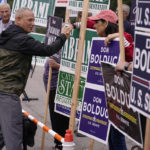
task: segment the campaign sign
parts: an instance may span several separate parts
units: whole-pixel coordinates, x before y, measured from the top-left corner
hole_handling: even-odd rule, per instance
[[[70,117],[71,108],[67,106],[60,104],[56,103],[55,106],[54,110],[55,109],[54,111],[65,116]],[[80,115],[80,111],[78,110],[76,110],[76,119],[79,119]]]
[[[45,39],[45,34],[43,34],[31,32],[31,33],[28,34],[31,36],[36,40],[41,41],[39,42],[44,43]]]
[[[63,19],[58,17],[50,16],[48,16],[48,17],[47,29],[45,42],[48,46],[49,45],[53,42],[55,41],[56,37],[60,35],[62,26]]]
[[[45,57],[37,56],[35,57],[34,55],[32,58],[32,65],[35,65],[36,62],[36,65],[40,66],[44,66],[44,65],[46,61],[46,57],[44,56]],[[45,41],[45,34],[41,34],[32,32],[28,34],[31,36],[36,40],[40,41],[42,43],[46,42]]]
[[[82,104],[82,110],[80,118],[79,131],[81,133],[101,142],[105,144],[107,144],[108,140],[109,127],[107,109],[103,83],[103,80],[101,68],[101,61],[104,61],[112,63],[117,63],[119,56],[119,43],[118,39],[117,39],[112,42],[106,47],[104,43],[105,38],[93,38],[92,41],[92,45],[89,64],[87,78],[84,91],[84,96]],[[87,128],[84,127],[86,126]]]
[[[75,73],[76,64],[78,51],[79,40],[79,36],[80,30],[78,29],[74,29],[70,34],[70,38],[66,40],[65,44],[64,44],[62,52],[62,56],[60,69],[61,71],[61,67],[63,71],[69,72],[73,74]],[[88,68],[89,57],[89,53],[91,50],[92,42],[92,38],[94,37],[98,37],[98,36],[95,30],[89,29],[87,29],[84,43],[84,51],[82,61],[81,76],[84,76],[86,79]]]
[[[136,4],[136,0],[132,0],[131,7],[130,19],[130,23],[131,21],[134,22],[135,22],[136,12],[137,8]]]
[[[55,40],[57,36],[59,36],[61,32],[62,25],[63,19],[58,17],[50,16],[48,16],[47,30],[46,35],[45,43],[48,45],[52,44]],[[51,56],[50,58],[53,59],[58,63],[60,63],[61,55],[61,50]],[[52,69],[52,76],[55,76],[58,72],[58,70],[54,69]]]
[[[104,92],[98,90],[87,88],[85,88],[84,99],[83,103],[82,104],[82,111],[81,118],[79,126],[79,133],[81,133],[90,137],[105,144],[107,144],[108,136],[108,127],[109,123],[108,122],[108,111],[106,105],[105,99],[105,95]]]
[[[89,66],[87,78],[87,82],[95,84],[103,85],[103,80],[101,68],[101,61],[108,62],[113,63],[111,64],[116,64],[118,61],[120,51],[119,50],[119,43],[118,39],[117,39],[112,42],[106,47],[104,44],[104,38],[93,38],[93,40],[91,52],[89,64]]]
[[[72,108],[71,107],[72,97],[73,91],[74,77],[76,65],[77,56],[79,40],[79,36],[80,30],[78,29],[74,29],[70,34],[70,38],[67,40],[66,41],[64,46],[63,47],[61,60],[59,72],[59,76],[57,86],[57,90],[56,94],[55,101],[56,104],[60,104],[59,106],[63,105],[64,106]],[[89,53],[91,50],[92,41],[92,37],[96,37],[99,35],[97,35],[95,30],[87,29],[86,32],[85,43],[84,47],[84,51],[83,55],[81,72],[80,85],[78,97],[78,105],[77,110],[81,111],[82,100],[83,98],[83,93],[86,79],[88,68],[88,64],[89,56],[88,58]],[[58,112],[63,109],[61,109],[57,110],[58,107],[56,107],[56,111]],[[61,114],[66,110],[63,110],[63,112],[60,112]]]
[[[133,31],[132,36],[133,40],[134,38],[135,24],[135,20],[137,7],[136,4],[136,0],[132,0],[131,4],[131,8],[130,11],[131,9],[130,18],[131,31]]]
[[[100,12],[98,11],[109,9],[110,4],[110,0],[90,0],[89,3],[89,9],[87,9],[91,12],[93,13],[91,14],[96,14]],[[68,9],[78,11],[82,11],[83,9],[83,1],[85,0],[69,0],[68,5]]]
[[[131,107],[132,107],[147,117],[149,117],[150,119],[150,35],[146,34],[148,33],[139,32],[135,32],[135,48],[134,53],[133,72],[132,78],[131,95],[131,102],[130,100]]]
[[[68,5],[68,1],[70,0],[56,0],[55,5],[55,7],[66,7]]]
[[[145,31],[149,31],[150,29],[150,1],[148,0],[138,0],[136,13],[136,24],[135,29],[138,30]]]
[[[110,64],[106,63],[101,63],[102,67],[104,81],[105,87],[105,93],[107,102],[108,112],[109,119],[113,126],[137,144],[142,147],[143,144],[141,134],[141,129],[139,119],[139,114],[132,109],[129,105],[130,97],[130,89],[131,73],[127,72],[122,72],[118,74],[115,70],[115,67]]]
[[[46,27],[47,23],[47,19],[48,15],[53,15],[54,13],[55,4],[55,0],[13,0],[13,4],[12,8],[11,19],[12,20],[14,21],[15,20],[15,16],[16,12],[18,9],[23,7],[31,9],[33,11],[35,19],[35,25],[40,26]]]
[[[55,101],[56,102],[59,104],[63,104],[65,106],[69,106],[67,107],[71,106],[71,102],[73,91],[74,78],[74,74],[71,74],[64,71],[60,71],[59,74],[59,79],[57,85],[57,90],[56,94]],[[81,77],[80,78],[80,82],[78,97],[78,108],[79,106],[78,110],[81,110],[81,106],[83,94],[83,92],[85,84],[85,78]]]

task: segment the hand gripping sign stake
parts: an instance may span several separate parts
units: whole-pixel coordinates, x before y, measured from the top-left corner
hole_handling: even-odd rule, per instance
[[[75,143],[73,141],[73,136],[71,130],[66,130],[65,138],[64,139],[64,143],[61,145],[63,146],[63,150],[76,150],[74,149],[75,147]]]

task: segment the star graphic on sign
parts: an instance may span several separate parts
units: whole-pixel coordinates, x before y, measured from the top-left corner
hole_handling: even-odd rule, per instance
[[[120,110],[120,114],[123,115],[123,110],[121,106]]]
[[[93,120],[94,121],[96,121],[96,117],[94,115]]]

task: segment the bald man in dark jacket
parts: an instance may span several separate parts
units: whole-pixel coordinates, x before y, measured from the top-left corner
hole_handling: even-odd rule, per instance
[[[15,20],[15,24],[10,26],[6,31],[2,32],[0,39],[0,150],[2,149],[5,143],[7,150],[22,150],[22,109],[20,103],[19,97],[24,90],[26,84],[30,69],[31,65],[31,60],[33,55],[40,56],[50,56],[57,52],[61,49],[65,42],[68,37],[69,39],[69,34],[72,29],[72,26],[67,27],[62,29],[62,32],[50,46],[46,45],[39,42],[35,40],[27,34],[33,30],[34,24],[34,14],[30,9],[26,8],[20,8],[16,13]]]

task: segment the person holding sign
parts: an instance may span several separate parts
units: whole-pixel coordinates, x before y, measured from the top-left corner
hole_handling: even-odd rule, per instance
[[[45,64],[45,68],[43,76],[43,79],[46,92],[47,90],[47,85],[48,81],[49,69],[51,66],[52,70],[52,74],[51,83],[49,99],[49,106],[50,118],[52,126],[52,129],[59,134],[64,137],[67,129],[68,129],[69,123],[69,117],[67,117],[58,113],[54,111],[55,105],[55,101],[54,103],[55,98],[57,85],[59,69],[60,67],[61,53],[61,49],[58,53],[52,56],[53,58],[48,58]],[[54,145],[53,150],[62,150],[62,143],[60,142],[56,139],[54,139],[55,147]]]
[[[118,61],[117,65],[116,65],[115,69],[117,72],[120,71],[118,72],[123,71],[132,71],[133,67],[133,62]],[[141,125],[142,129],[142,133],[143,143],[145,139],[145,135],[146,121],[146,117],[141,114],[140,113]]]
[[[129,62],[119,61],[118,62],[115,69],[117,71],[132,71],[132,69],[133,63],[131,62],[127,63]]]
[[[34,14],[30,9],[26,8],[21,8],[16,11],[15,19],[15,23],[5,30],[0,36],[0,149],[2,149],[5,143],[7,150],[22,150],[22,110],[19,97],[24,90],[27,80],[31,66],[32,55],[41,56],[50,56],[58,52],[62,47],[69,36],[72,29],[72,26],[62,28],[61,33],[52,44],[48,45],[41,43],[30,36],[28,33],[32,32],[34,27]]]
[[[100,11],[100,13],[95,16],[89,17],[89,19],[95,21],[96,23],[94,26],[97,31],[97,34],[101,37],[106,37],[105,43],[106,47],[112,39],[119,36],[118,29],[118,24],[117,26],[118,18],[118,17],[115,12],[114,12],[110,10],[102,10],[104,11]],[[122,134],[116,129],[112,126],[111,127],[109,137],[109,150],[127,150],[126,146],[125,139],[124,135]],[[132,61],[133,57],[133,41],[131,35],[130,35],[127,33],[125,33],[124,36],[125,36],[124,40],[125,48],[125,57],[127,62],[128,62]]]

